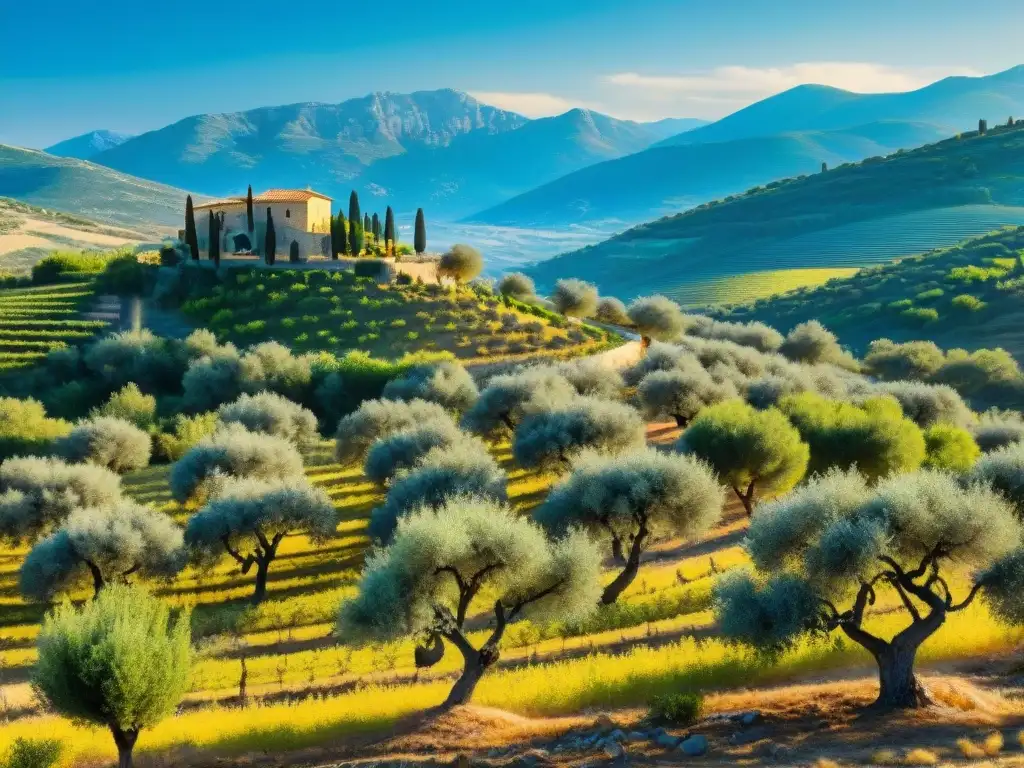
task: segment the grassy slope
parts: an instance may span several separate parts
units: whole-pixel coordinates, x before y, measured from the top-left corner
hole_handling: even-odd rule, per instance
[[[975,348],[1003,346],[1019,359],[1024,359],[1024,271],[1019,264],[1024,251],[1024,227],[1003,229],[950,247],[875,268],[863,270],[850,278],[834,280],[817,288],[794,291],[765,300],[724,309],[716,313],[737,320],[760,320],[784,330],[811,318],[819,319],[835,331],[843,342],[859,352],[874,338],[887,337],[899,341],[922,338],[932,339],[943,347]],[[966,295],[973,299],[956,299]]]
[[[83,281],[16,289],[0,290],[0,372],[15,370],[30,365],[43,357],[51,349],[59,346],[80,344],[93,336],[108,325],[104,320],[82,318],[82,314],[94,301],[94,290],[91,282]]]
[[[612,342],[603,330],[570,326],[561,317],[538,317],[503,306],[496,298],[483,299],[467,289],[450,292],[423,285],[378,285],[373,278],[357,278],[350,272],[262,270],[255,268],[231,270],[224,279],[223,290],[199,290],[181,308],[197,325],[207,325],[222,339],[246,345],[273,338],[300,352],[324,350],[341,354],[349,350],[363,350],[378,358],[390,359],[418,351],[447,351],[464,360],[489,360],[540,354],[575,354],[594,352]]]
[[[0,144],[0,195],[15,198],[37,206],[55,209],[96,221],[131,227],[145,227],[157,233],[160,228],[181,226],[185,191],[138,178],[87,161],[50,155],[43,152]]]
[[[567,275],[590,280],[625,298],[654,291],[669,292],[688,286],[708,284],[725,277],[777,269],[855,267],[918,252],[1010,223],[1024,222],[1024,123],[1014,127],[990,129],[988,135],[966,134],[912,151],[841,167],[801,179],[788,180],[642,225],[602,243],[543,262],[530,270],[544,287]],[[866,231],[871,233],[871,240],[862,247]]]

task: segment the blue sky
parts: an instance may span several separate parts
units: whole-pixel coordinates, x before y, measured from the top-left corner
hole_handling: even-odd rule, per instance
[[[303,101],[339,101],[377,90],[405,91],[449,87],[470,91],[485,101],[539,117],[579,105],[638,120],[689,116],[713,118],[801,82],[820,82],[861,91],[907,90],[949,74],[988,74],[1024,62],[1019,36],[1024,28],[1024,4],[1017,0],[855,0],[534,0],[458,2],[443,0],[298,4],[288,0],[198,3],[185,13],[177,2],[39,0],[19,3],[0,0],[0,142],[39,148],[97,127],[136,133],[161,127],[189,115]]]

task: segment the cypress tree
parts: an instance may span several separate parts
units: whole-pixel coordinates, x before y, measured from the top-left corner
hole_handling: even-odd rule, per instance
[[[191,254],[192,260],[198,260],[199,256],[197,233],[195,222],[193,203],[191,195],[188,195],[186,201],[185,224],[185,240]]]
[[[254,232],[254,220],[253,203],[252,188],[249,184],[247,194],[247,203],[246,207],[247,217],[247,228],[250,235]]]
[[[266,264],[273,265],[275,261],[276,251],[276,235],[270,206],[267,209],[267,222],[264,252]]]
[[[339,244],[338,252],[342,255],[347,255],[349,252],[349,248],[347,230],[346,226],[347,220],[343,212],[339,212],[337,218],[337,225]]]
[[[369,214],[364,214],[363,219],[363,229],[364,235],[369,232],[372,236],[372,226]]]
[[[978,134],[983,135],[987,133],[987,119],[980,119],[979,122]]]
[[[414,243],[414,249],[417,254],[422,254],[426,251],[427,243],[425,219],[423,208],[418,208],[415,220]]]
[[[208,257],[212,262],[216,257],[215,250],[216,248],[218,235],[217,231],[219,223],[212,210],[209,212],[208,229]]]
[[[353,190],[350,195],[349,208],[349,230],[348,235],[350,250],[353,256],[358,256],[362,250],[362,220],[357,193]]]
[[[380,220],[378,214],[374,212],[372,219],[372,230],[375,242],[379,243],[380,239],[381,230],[380,229]]]
[[[289,259],[290,263],[299,263],[300,259],[299,252],[299,245],[296,240],[293,240],[290,245],[289,254]]]
[[[384,230],[385,246],[388,253],[393,253],[395,249],[396,240],[394,216],[392,208],[389,205],[386,210]]]
[[[828,168],[826,162],[822,162],[821,167],[821,171],[822,173],[827,172]]]

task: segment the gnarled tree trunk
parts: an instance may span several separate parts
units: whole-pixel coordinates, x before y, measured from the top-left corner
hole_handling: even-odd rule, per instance
[[[115,725],[111,725],[110,728],[116,745],[118,750],[119,760],[118,762],[119,768],[132,768],[133,764],[132,753],[140,731],[136,728],[124,730]]]
[[[615,579],[606,586],[601,598],[601,604],[606,605],[614,603],[625,589],[636,579],[640,564],[640,558],[648,533],[645,524],[640,527],[633,540],[624,568]]]
[[[265,599],[267,590],[268,577],[270,558],[260,557],[256,559],[257,570],[255,586],[255,590],[252,599],[253,604],[259,604]]]
[[[446,708],[466,703],[470,700],[477,685],[485,672],[499,660],[500,653],[497,647],[489,642],[481,650],[467,653],[466,649],[462,649],[464,658],[464,666],[462,674],[453,687],[443,705]]]
[[[907,648],[890,643],[883,653],[875,657],[879,671],[879,693],[875,706],[888,709],[893,708],[908,709],[931,705],[932,701],[926,689],[915,676],[914,667],[917,647]]]

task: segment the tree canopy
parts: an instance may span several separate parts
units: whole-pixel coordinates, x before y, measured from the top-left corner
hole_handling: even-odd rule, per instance
[[[557,311],[567,316],[583,318],[591,317],[597,311],[598,295],[597,289],[593,284],[575,279],[563,279],[556,282],[551,298],[553,304]]]
[[[361,462],[365,459],[366,453],[375,441],[401,431],[433,422],[451,422],[451,415],[439,404],[419,399],[397,401],[380,399],[364,401],[358,409],[340,420],[335,435],[335,456],[340,463],[347,464]]]
[[[54,710],[67,717],[109,728],[119,751],[119,768],[131,768],[133,748],[141,730],[152,727],[171,714],[188,688],[192,656],[188,613],[183,611],[173,618],[166,603],[145,593],[141,588],[114,584],[103,591],[96,600],[77,606],[70,603],[61,604],[44,621],[37,640],[38,658],[32,677],[33,687]]]
[[[715,612],[725,635],[759,646],[783,648],[808,632],[827,632],[837,629],[871,653],[879,666],[879,705],[913,708],[929,700],[913,671],[916,652],[950,614],[965,609],[982,590],[992,590],[1001,616],[1024,616],[1022,594],[1009,595],[1007,585],[1024,583],[1024,558],[1020,551],[1021,525],[1010,506],[997,494],[981,485],[962,485],[951,475],[928,470],[886,478],[871,490],[858,472],[833,470],[784,498],[762,505],[753,517],[745,545],[757,572],[738,572],[723,579],[715,589]],[[909,623],[888,641],[866,628],[866,610],[884,589],[891,589]],[[955,595],[948,579],[950,569],[966,566],[977,569],[971,586]]]
[[[217,495],[191,517],[185,530],[185,541],[198,561],[216,560],[227,554],[238,563],[243,574],[247,574],[253,565],[258,566],[253,601],[258,603],[265,597],[270,563],[276,558],[280,543],[287,535],[301,533],[321,542],[334,533],[339,517],[324,490],[312,486],[303,479],[267,480],[245,478],[227,482]]]
[[[643,422],[635,409],[621,403],[590,397],[578,397],[565,405],[558,405],[526,415],[515,430],[512,449],[515,459],[521,466],[549,470],[565,470],[576,455],[587,448],[614,453],[643,447],[645,430]]]
[[[370,555],[357,597],[343,605],[339,618],[339,632],[349,637],[383,639],[407,636],[439,636],[459,650],[465,665],[446,702],[448,706],[468,702],[481,676],[499,660],[501,640],[509,623],[524,617],[540,620],[581,620],[595,608],[600,591],[600,556],[597,546],[578,529],[558,540],[549,539],[538,525],[518,515],[501,502],[458,496],[436,509],[422,508],[400,521],[391,545]],[[494,627],[482,645],[474,647],[465,630],[466,618],[479,607],[489,606]]]
[[[572,472],[554,488],[536,513],[536,520],[547,529],[562,533],[574,526],[584,526],[589,532],[609,541],[612,556],[622,567],[621,573],[603,590],[602,603],[612,604],[634,580],[640,568],[640,557],[651,542],[670,536],[691,537],[704,532],[720,519],[725,494],[712,470],[702,461],[686,455],[664,453],[652,448],[645,448],[636,452],[615,456],[584,454],[574,462]]]
[[[679,452],[691,454],[707,461],[717,474],[720,480],[732,489],[749,515],[753,514],[756,497],[769,498],[783,494],[793,488],[805,474],[810,454],[807,444],[801,440],[800,435],[781,412],[775,409],[759,411],[738,400],[731,400],[704,409],[682,435],[677,446]]]
[[[461,441],[473,441],[475,450],[487,454],[487,446],[482,441],[463,432],[452,422],[438,420],[395,433],[375,441],[368,452],[364,466],[364,474],[372,481],[382,484],[391,481],[401,470],[413,468],[427,453],[436,448],[448,448]]]
[[[655,371],[645,376],[638,387],[637,395],[648,419],[673,418],[679,426],[686,426],[703,408],[738,396],[735,388],[730,382],[718,383],[705,371],[699,368],[679,369],[664,371]]]
[[[20,574],[21,591],[28,599],[49,600],[56,594],[73,589],[87,578],[97,596],[105,586],[136,574],[150,578],[168,578],[176,574],[185,564],[182,530],[165,514],[128,500],[122,500],[111,506],[76,509],[55,532],[35,545],[24,560]]]
[[[69,462],[88,462],[121,473],[144,468],[149,465],[152,448],[151,436],[130,421],[108,416],[98,416],[79,422],[69,434],[55,441],[54,452]]]
[[[574,397],[574,388],[564,376],[550,368],[542,367],[496,376],[490,379],[471,408],[464,415],[462,421],[463,427],[477,434],[493,437],[512,432],[527,413],[551,408],[569,403]]]
[[[473,405],[479,394],[476,384],[467,370],[459,363],[452,361],[443,361],[435,364],[416,366],[402,376],[388,382],[381,396],[385,400],[399,400],[403,401],[422,400],[439,404],[447,410],[457,412],[464,412]]]
[[[465,244],[455,244],[449,250],[442,254],[438,261],[437,269],[439,277],[450,277],[458,283],[465,283],[477,277],[483,269],[483,257],[477,249]]]
[[[522,301],[526,301],[534,298],[536,293],[534,281],[528,276],[520,272],[514,272],[503,275],[498,284],[498,289],[501,294]]]
[[[212,435],[203,439],[187,452],[172,467],[169,478],[169,485],[174,499],[182,503],[192,500],[203,500],[217,490],[228,478],[246,478],[269,481],[286,480],[303,476],[302,458],[295,446],[284,438],[249,431],[239,424],[229,424],[220,428]]]
[[[678,305],[663,295],[654,295],[635,299],[628,307],[627,313],[633,325],[649,346],[651,340],[670,341],[679,336],[685,328],[685,319]]]
[[[283,438],[299,446],[309,446],[319,440],[318,422],[313,412],[278,394],[271,392],[261,392],[255,395],[243,394],[235,401],[221,406],[217,412],[218,419],[225,424],[238,424],[251,432],[271,435]]]
[[[68,464],[60,460],[49,458],[23,457],[9,459],[0,464],[0,536],[9,541],[30,541],[47,534],[62,523],[74,510],[83,507],[108,507],[114,505],[121,496],[120,478],[108,469],[90,464]]]

